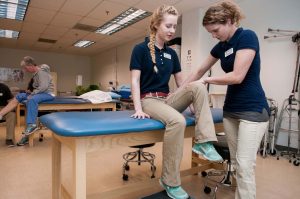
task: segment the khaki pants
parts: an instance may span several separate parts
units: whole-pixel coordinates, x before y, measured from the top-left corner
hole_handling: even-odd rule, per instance
[[[236,173],[237,187],[236,192],[235,199],[255,199],[256,197],[255,169],[256,163],[256,158],[257,152],[263,136],[267,129],[268,122],[253,122],[245,120],[236,119],[230,118],[223,118],[224,126],[231,157],[231,161],[236,169]]]
[[[214,125],[208,101],[208,94],[205,85],[199,82],[194,82],[170,95],[167,99],[163,98],[149,97],[142,98],[142,107],[144,112],[150,115],[151,118],[159,120],[166,125],[166,128],[163,141],[163,147],[162,178],[163,182],[170,186],[178,186],[181,184],[180,175],[180,166],[183,150],[184,134],[186,123],[184,116],[180,112],[184,111],[190,104],[193,104],[195,111],[195,119],[196,123],[195,130],[195,139],[200,143],[210,141],[217,141],[215,133]]]
[[[5,119],[6,123],[6,139],[10,139],[14,141],[15,143],[15,131],[16,117],[16,113],[14,112],[8,112],[3,118]]]

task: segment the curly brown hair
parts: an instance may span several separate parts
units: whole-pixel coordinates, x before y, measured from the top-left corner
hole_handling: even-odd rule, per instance
[[[37,65],[34,59],[35,58],[33,58],[29,56],[25,56],[22,61],[25,67],[26,66],[31,66],[29,65],[36,66]]]
[[[241,18],[242,19],[246,17],[242,14],[240,7],[238,5],[231,1],[223,1],[211,6],[206,12],[203,18],[202,24],[203,26],[215,24],[226,24],[230,19],[231,23],[232,24],[236,24],[234,25],[239,26]]]

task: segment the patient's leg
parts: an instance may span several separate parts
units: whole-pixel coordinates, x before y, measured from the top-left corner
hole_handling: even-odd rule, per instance
[[[16,98],[13,98],[4,108],[0,110],[0,118],[1,118],[9,112],[15,109],[17,106],[19,102],[18,101]]]

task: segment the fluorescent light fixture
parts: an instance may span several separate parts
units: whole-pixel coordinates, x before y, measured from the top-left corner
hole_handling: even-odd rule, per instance
[[[127,10],[111,20],[100,27],[96,30],[96,33],[98,33],[110,35],[127,27],[128,26],[133,24],[151,15],[152,13],[139,9],[137,9],[132,7]]]
[[[28,7],[29,0],[0,0],[0,18],[14,19],[23,21],[24,19],[25,14]]]
[[[0,29],[0,37],[9,38],[17,39],[19,35],[19,32],[18,31],[6,30]]]
[[[82,40],[77,41],[74,45],[73,43],[73,46],[78,47],[83,47],[84,48],[89,46],[95,43],[94,41]]]

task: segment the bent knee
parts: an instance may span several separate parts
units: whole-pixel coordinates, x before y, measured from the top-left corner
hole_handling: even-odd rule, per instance
[[[178,127],[179,128],[185,128],[186,124],[186,121],[184,117],[180,112],[179,115],[178,115],[172,119],[172,123]]]
[[[198,81],[193,81],[195,82],[192,82],[188,85],[190,86],[194,89],[198,90],[202,92],[207,92],[207,88],[206,87],[202,82]]]

